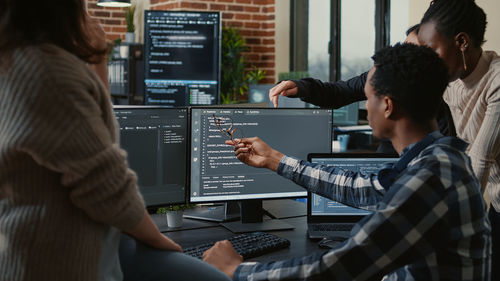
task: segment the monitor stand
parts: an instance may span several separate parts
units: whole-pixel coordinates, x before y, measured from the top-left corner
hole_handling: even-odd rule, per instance
[[[262,207],[262,200],[244,200],[239,203],[241,204],[240,208],[241,220],[239,221],[221,223],[221,225],[229,230],[234,233],[241,233],[259,231],[289,230],[294,228],[293,226],[280,220],[276,219],[267,220],[263,221],[264,210]]]
[[[237,201],[232,201],[230,202],[221,204],[221,205],[208,206],[204,206],[198,207],[193,209],[185,210],[183,216],[185,218],[197,219],[202,220],[218,222],[224,222],[238,220],[240,217],[240,209]]]

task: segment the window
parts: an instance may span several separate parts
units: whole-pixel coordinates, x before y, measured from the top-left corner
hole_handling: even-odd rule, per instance
[[[391,1],[390,27],[390,44],[392,45],[398,42],[404,42],[406,35],[406,30],[410,27],[409,18],[409,0],[399,0],[395,1]]]
[[[307,55],[308,61],[308,71],[311,77],[324,81],[328,81],[330,76],[330,72],[328,46],[330,39],[330,0],[316,0],[312,1],[309,1],[309,19],[310,19],[308,27],[308,42],[310,42]]]
[[[385,0],[291,0],[291,67],[290,71],[308,71],[311,77],[325,81],[345,80],[369,70],[372,64],[371,57],[376,49],[404,40],[405,32],[409,25],[408,20],[409,0],[401,0],[395,1]],[[364,108],[364,105],[354,104],[334,111],[334,123],[338,125],[357,124],[357,108]]]

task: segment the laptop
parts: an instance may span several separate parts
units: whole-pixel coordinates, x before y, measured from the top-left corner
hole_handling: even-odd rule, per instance
[[[360,220],[371,213],[370,211],[350,207],[310,192],[308,192],[307,209],[308,237],[312,239],[328,238],[340,241],[347,239],[353,226]],[[386,163],[394,163],[398,161],[397,155],[377,153],[342,153],[324,154],[312,153],[308,155],[308,162],[337,167],[363,173],[377,173]]]

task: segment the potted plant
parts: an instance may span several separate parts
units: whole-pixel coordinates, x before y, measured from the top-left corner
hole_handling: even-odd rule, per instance
[[[135,33],[134,17],[135,9],[136,9],[135,5],[131,6],[125,10],[125,14],[126,26],[127,31],[125,35],[125,42],[130,43],[134,43],[135,41],[135,36],[134,31]]]
[[[221,46],[222,50],[221,85],[221,100],[223,104],[231,104],[243,102],[246,102],[245,94],[246,96],[249,84],[257,84],[258,81],[265,77],[265,71],[257,68],[253,70],[247,70],[248,66],[242,53],[247,51],[249,49],[245,46],[245,42],[241,35],[239,30],[231,27],[225,27],[222,31],[222,41]]]
[[[172,204],[174,205],[170,205],[163,207],[161,207],[157,209],[157,214],[167,215],[167,223],[168,227],[175,228],[181,227],[183,223],[183,211],[187,209],[190,209],[195,207],[195,205],[187,204]]]

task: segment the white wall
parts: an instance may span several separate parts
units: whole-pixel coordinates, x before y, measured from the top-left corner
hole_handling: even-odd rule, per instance
[[[487,25],[485,37],[486,42],[483,46],[483,50],[493,50],[500,54],[500,0],[476,0],[477,5],[483,9],[487,16]],[[428,7],[430,2],[429,0],[410,0],[409,12],[410,26],[419,22],[424,13]]]
[[[412,26],[420,22],[421,19],[424,13],[429,6],[430,1],[428,0],[410,0],[409,11],[409,26]]]
[[[487,21],[488,23],[486,28],[486,32],[485,36],[486,42],[483,46],[483,50],[493,50],[500,54],[500,0],[476,0],[477,5],[481,7],[485,12],[487,16]]]
[[[278,82],[278,74],[281,72],[289,72],[290,58],[290,1],[286,0],[276,0],[275,3],[275,46],[275,72],[276,82]]]

